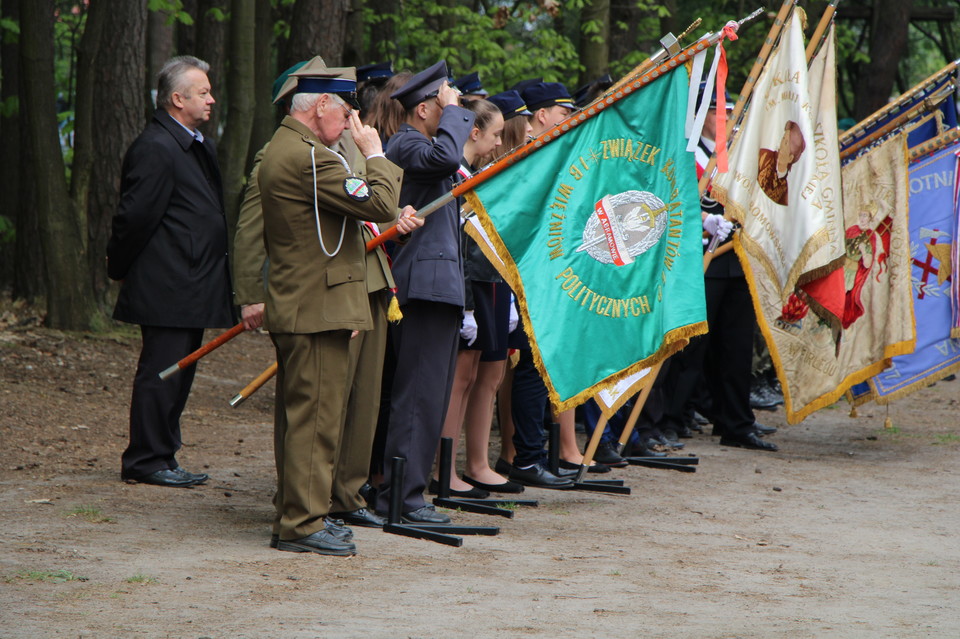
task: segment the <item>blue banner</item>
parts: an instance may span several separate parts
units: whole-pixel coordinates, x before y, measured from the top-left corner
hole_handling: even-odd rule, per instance
[[[875,398],[880,403],[885,403],[937,381],[960,366],[960,339],[950,339],[952,319],[951,302],[951,253],[957,237],[957,222],[954,198],[955,175],[960,142],[956,142],[933,155],[912,165],[910,175],[909,227],[911,260],[911,276],[917,339],[915,351],[911,354],[893,357],[893,366],[869,380]]]

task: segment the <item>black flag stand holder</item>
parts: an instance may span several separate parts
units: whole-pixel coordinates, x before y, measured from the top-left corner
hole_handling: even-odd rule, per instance
[[[573,487],[567,490],[575,490],[621,494],[627,495],[631,494],[631,488],[623,485],[623,479],[609,480],[582,480],[583,466],[581,470],[574,479]],[[559,475],[560,471],[559,462],[559,439],[560,425],[555,422],[551,422],[548,427],[548,470],[555,475]]]
[[[438,497],[433,499],[433,505],[469,512],[513,518],[514,510],[502,506],[506,504],[534,507],[538,506],[537,500],[491,499],[483,499],[452,497],[450,490],[451,471],[453,452],[453,439],[444,436],[440,441],[439,480]]]
[[[406,459],[401,457],[394,457],[391,462],[392,466],[391,487],[387,521],[384,526],[384,532],[413,538],[429,540],[438,543],[455,547],[461,547],[463,540],[457,535],[481,535],[494,536],[500,533],[499,527],[476,526],[460,526],[448,524],[438,524],[402,523],[401,516],[401,507],[403,492],[403,478],[405,473]]]
[[[631,465],[660,469],[667,469],[690,473],[696,472],[699,462],[699,458],[694,456],[689,456],[685,457],[623,457]]]

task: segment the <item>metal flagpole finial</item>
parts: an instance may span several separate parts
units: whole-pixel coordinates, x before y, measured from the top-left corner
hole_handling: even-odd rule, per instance
[[[737,22],[740,26],[756,18],[760,15],[765,11],[765,7],[759,7],[753,12],[747,16]]]
[[[677,38],[678,41],[681,41],[686,38],[689,34],[700,26],[702,22],[702,19],[698,17],[695,21],[688,26]]]

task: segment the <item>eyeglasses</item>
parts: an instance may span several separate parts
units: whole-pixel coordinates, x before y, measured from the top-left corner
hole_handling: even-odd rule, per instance
[[[353,111],[351,107],[341,98],[335,94],[330,93],[330,95],[338,105],[344,110],[345,114],[345,119],[349,119]]]

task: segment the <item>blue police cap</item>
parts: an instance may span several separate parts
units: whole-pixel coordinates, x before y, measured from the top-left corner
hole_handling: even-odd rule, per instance
[[[392,62],[387,61],[379,63],[364,65],[357,68],[357,82],[361,83],[369,81],[384,81],[394,75]]]
[[[478,72],[473,72],[455,80],[452,84],[459,89],[462,95],[470,95],[482,97],[488,96],[488,92],[483,89]]]
[[[522,94],[525,89],[530,86],[543,82],[543,80],[541,77],[537,77],[519,81],[509,88],[512,90],[514,90]]]
[[[505,121],[520,115],[528,116],[532,114],[527,108],[520,94],[514,90],[508,90],[489,97],[488,100],[497,106],[503,116]]]
[[[725,89],[725,105],[727,111],[734,111],[734,102],[729,93]],[[698,94],[697,102],[698,106],[702,102],[706,89],[706,81],[700,83]],[[711,94],[710,108],[717,108],[717,95],[715,87]]]
[[[416,74],[405,84],[389,97],[399,100],[404,109],[409,109],[437,93],[440,87],[448,78],[447,66],[445,61],[441,60],[427,69]]]
[[[561,83],[549,82],[541,82],[527,87],[520,92],[529,109],[533,111],[543,108],[547,108],[557,105],[566,107],[572,110],[577,110],[573,100],[565,86]]]
[[[575,91],[573,95],[574,102],[579,107],[584,107],[613,85],[613,81],[609,73],[604,75],[590,83],[582,86]]]

